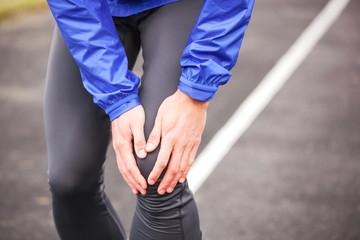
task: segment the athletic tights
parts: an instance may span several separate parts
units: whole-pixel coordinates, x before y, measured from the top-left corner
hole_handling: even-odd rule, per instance
[[[71,55],[57,27],[55,27],[51,47],[47,74],[44,113],[49,162],[48,169],[48,177],[53,203],[53,212],[56,228],[61,239],[66,240],[116,240],[127,239],[121,222],[104,191],[104,163],[108,146],[111,139],[110,120],[103,110],[93,103],[91,95],[84,89],[78,67]],[[180,58],[188,37],[201,9],[202,4],[201,0],[182,0],[127,17],[113,17],[114,23],[121,41],[126,51],[130,69],[133,68],[141,45],[144,62],[139,95],[140,100],[145,110],[146,120],[144,129],[146,139],[152,129],[158,109],[163,100],[174,93],[177,89],[181,72]],[[145,197],[138,193],[136,207],[130,232],[130,240],[196,240],[201,239],[198,213],[194,199],[186,181],[182,184],[178,183],[171,194],[158,195],[156,191],[159,181],[153,186],[149,185]],[[158,149],[142,160],[136,159],[139,168],[146,180],[154,165],[158,154]]]

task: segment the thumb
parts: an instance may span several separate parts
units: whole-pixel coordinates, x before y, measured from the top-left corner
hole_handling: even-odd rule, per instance
[[[154,126],[152,130],[148,139],[148,141],[146,146],[146,150],[147,152],[151,152],[155,150],[159,144],[161,135],[161,125],[160,120],[157,119],[159,118],[156,118]]]
[[[147,154],[146,150],[145,152],[146,144],[144,133],[144,123],[140,123],[137,121],[136,121],[137,123],[132,126],[133,135],[134,139],[134,146],[136,154],[139,158],[145,158]]]

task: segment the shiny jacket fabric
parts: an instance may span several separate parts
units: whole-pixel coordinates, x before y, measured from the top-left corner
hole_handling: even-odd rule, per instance
[[[132,108],[140,104],[137,93],[140,80],[135,74],[128,70],[128,64],[125,51],[119,39],[111,16],[126,16],[169,3],[177,0],[59,0],[48,0],[49,6],[72,55],[79,66],[84,86],[93,97],[95,103],[105,110],[111,121]],[[225,84],[231,76],[230,69],[235,65],[245,30],[249,22],[253,6],[255,0],[204,0],[204,4],[197,21],[190,35],[180,61],[182,72],[178,87],[181,91],[198,100],[205,101],[213,98],[219,86]]]

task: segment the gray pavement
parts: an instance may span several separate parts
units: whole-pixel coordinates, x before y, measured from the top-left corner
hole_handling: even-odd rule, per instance
[[[263,239],[286,240],[310,240],[314,239],[355,240],[360,239],[360,31],[360,2],[353,0],[315,49],[280,92],[250,128],[236,144],[196,194],[205,240],[232,239],[255,240]],[[46,180],[47,159],[42,116],[42,99],[50,39],[54,23],[48,11],[22,17],[0,27],[0,135],[0,239],[58,239],[52,220],[51,201]],[[221,88],[209,108],[208,121],[204,135],[202,148],[258,83],[322,8],[327,1],[257,0],[251,24],[247,32],[238,63],[233,71],[233,77],[227,85]],[[109,149],[106,173],[107,191],[128,232],[136,200],[117,171],[113,151]],[[141,75],[141,59],[139,59],[134,71]]]

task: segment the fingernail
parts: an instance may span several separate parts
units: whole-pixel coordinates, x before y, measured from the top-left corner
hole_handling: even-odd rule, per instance
[[[182,178],[178,181],[181,183],[183,183],[185,180],[185,178]]]
[[[137,192],[135,189],[132,189],[132,191],[136,196]]]
[[[171,188],[170,186],[167,190],[168,193],[171,193],[173,190],[172,186]]]
[[[153,180],[149,180],[149,184],[152,185],[156,182]]]
[[[162,195],[165,193],[165,190],[163,189],[159,191],[159,194]]]
[[[153,146],[153,144],[149,143],[148,145],[147,143],[146,150],[152,150]]]
[[[145,157],[146,153],[144,149],[142,149],[139,151],[139,155],[141,155],[138,157]]]

